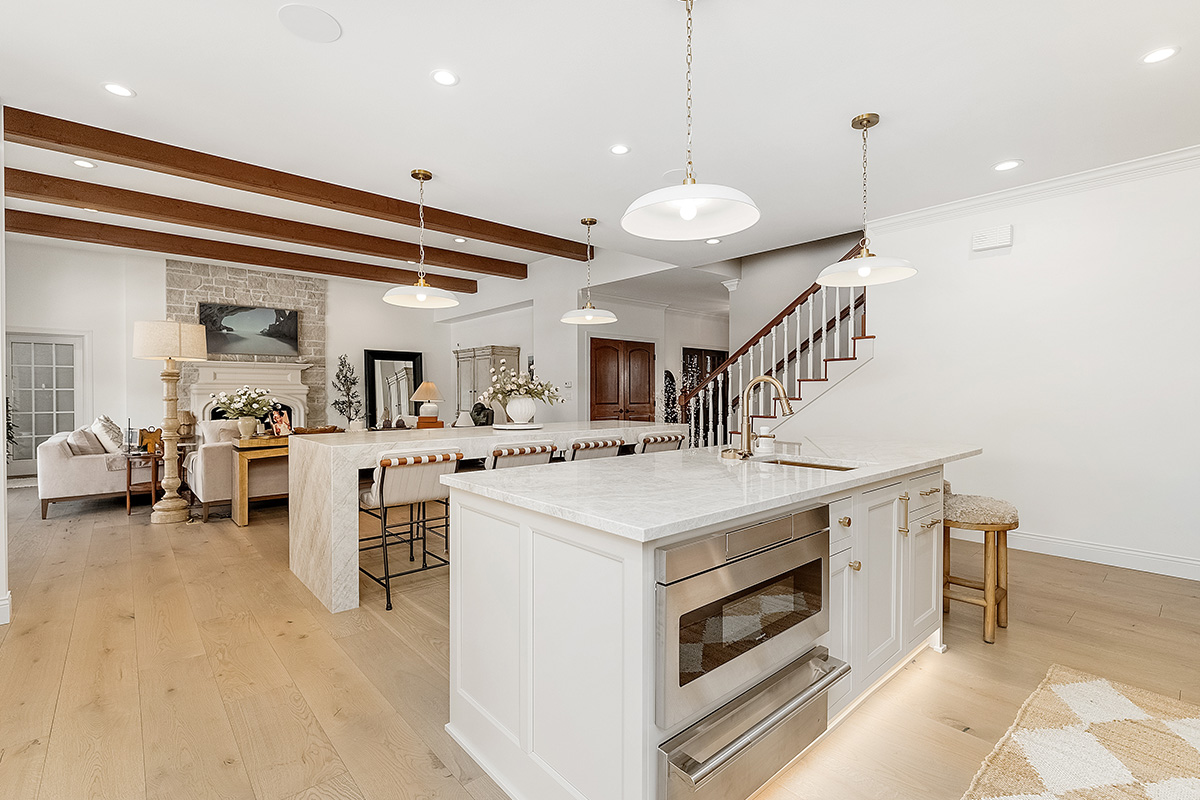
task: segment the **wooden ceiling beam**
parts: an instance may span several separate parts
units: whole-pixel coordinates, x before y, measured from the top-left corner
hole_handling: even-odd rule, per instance
[[[415,271],[256,247],[21,211],[6,209],[4,217],[6,232],[173,254],[180,257],[230,262],[324,275],[374,281],[393,285],[415,283],[418,277]],[[477,293],[477,284],[475,280],[427,274],[426,279],[431,285],[458,293]]]
[[[4,137],[8,141],[77,156],[149,170],[246,191],[414,226],[419,224],[418,204],[201,152],[15,108],[4,109]],[[586,259],[586,244],[443,210],[426,207],[425,224],[431,230],[580,261]]]
[[[420,256],[418,245],[407,242],[144,193],[115,187],[36,173],[14,168],[5,168],[4,193],[10,197],[111,213],[151,220],[386,258],[417,261]],[[426,246],[425,264],[523,280],[527,276],[526,264]]]

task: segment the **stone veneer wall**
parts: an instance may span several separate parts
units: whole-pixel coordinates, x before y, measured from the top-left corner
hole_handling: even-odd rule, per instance
[[[327,282],[323,279],[249,269],[170,260],[166,260],[166,313],[169,320],[198,323],[198,303],[219,303],[299,310],[299,361],[313,365],[303,372],[303,383],[309,387],[307,424],[313,426],[324,425],[327,419],[325,346]],[[195,378],[195,368],[184,364],[179,387],[179,409],[189,409],[188,391]],[[213,361],[294,362],[292,358],[280,356],[214,355],[210,356]]]

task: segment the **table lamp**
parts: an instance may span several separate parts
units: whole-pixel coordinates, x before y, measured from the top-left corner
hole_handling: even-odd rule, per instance
[[[419,416],[436,418],[439,410],[436,403],[444,400],[435,384],[430,381],[423,381],[411,397],[412,402],[421,402],[422,404],[419,410]]]
[[[204,325],[157,320],[134,322],[132,354],[133,358],[165,361],[161,379],[164,385],[164,417],[162,427],[164,474],[162,482],[163,496],[154,506],[151,518],[151,523],[169,523],[186,522],[189,517],[188,503],[179,495],[178,448],[179,430],[177,387],[180,375],[176,361],[206,361],[208,357],[206,343],[206,330]]]

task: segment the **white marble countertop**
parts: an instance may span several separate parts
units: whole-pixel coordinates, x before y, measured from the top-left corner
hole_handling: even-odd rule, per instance
[[[716,447],[448,475],[440,480],[449,486],[642,542],[650,542],[676,534],[798,504],[831,499],[863,486],[982,453],[981,448],[967,445],[893,442],[831,437],[804,440],[799,444],[779,444],[776,456],[797,457],[813,463],[857,467],[849,471],[831,471],[763,463],[760,459],[741,461],[722,459]]]

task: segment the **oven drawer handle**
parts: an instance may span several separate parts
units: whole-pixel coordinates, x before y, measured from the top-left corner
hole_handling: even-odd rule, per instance
[[[696,762],[681,751],[670,758],[670,765],[694,787],[700,787],[719,770],[769,734],[789,717],[822,694],[851,670],[849,664],[830,658],[830,664],[837,664],[832,670],[787,703],[758,722],[703,762]]]

